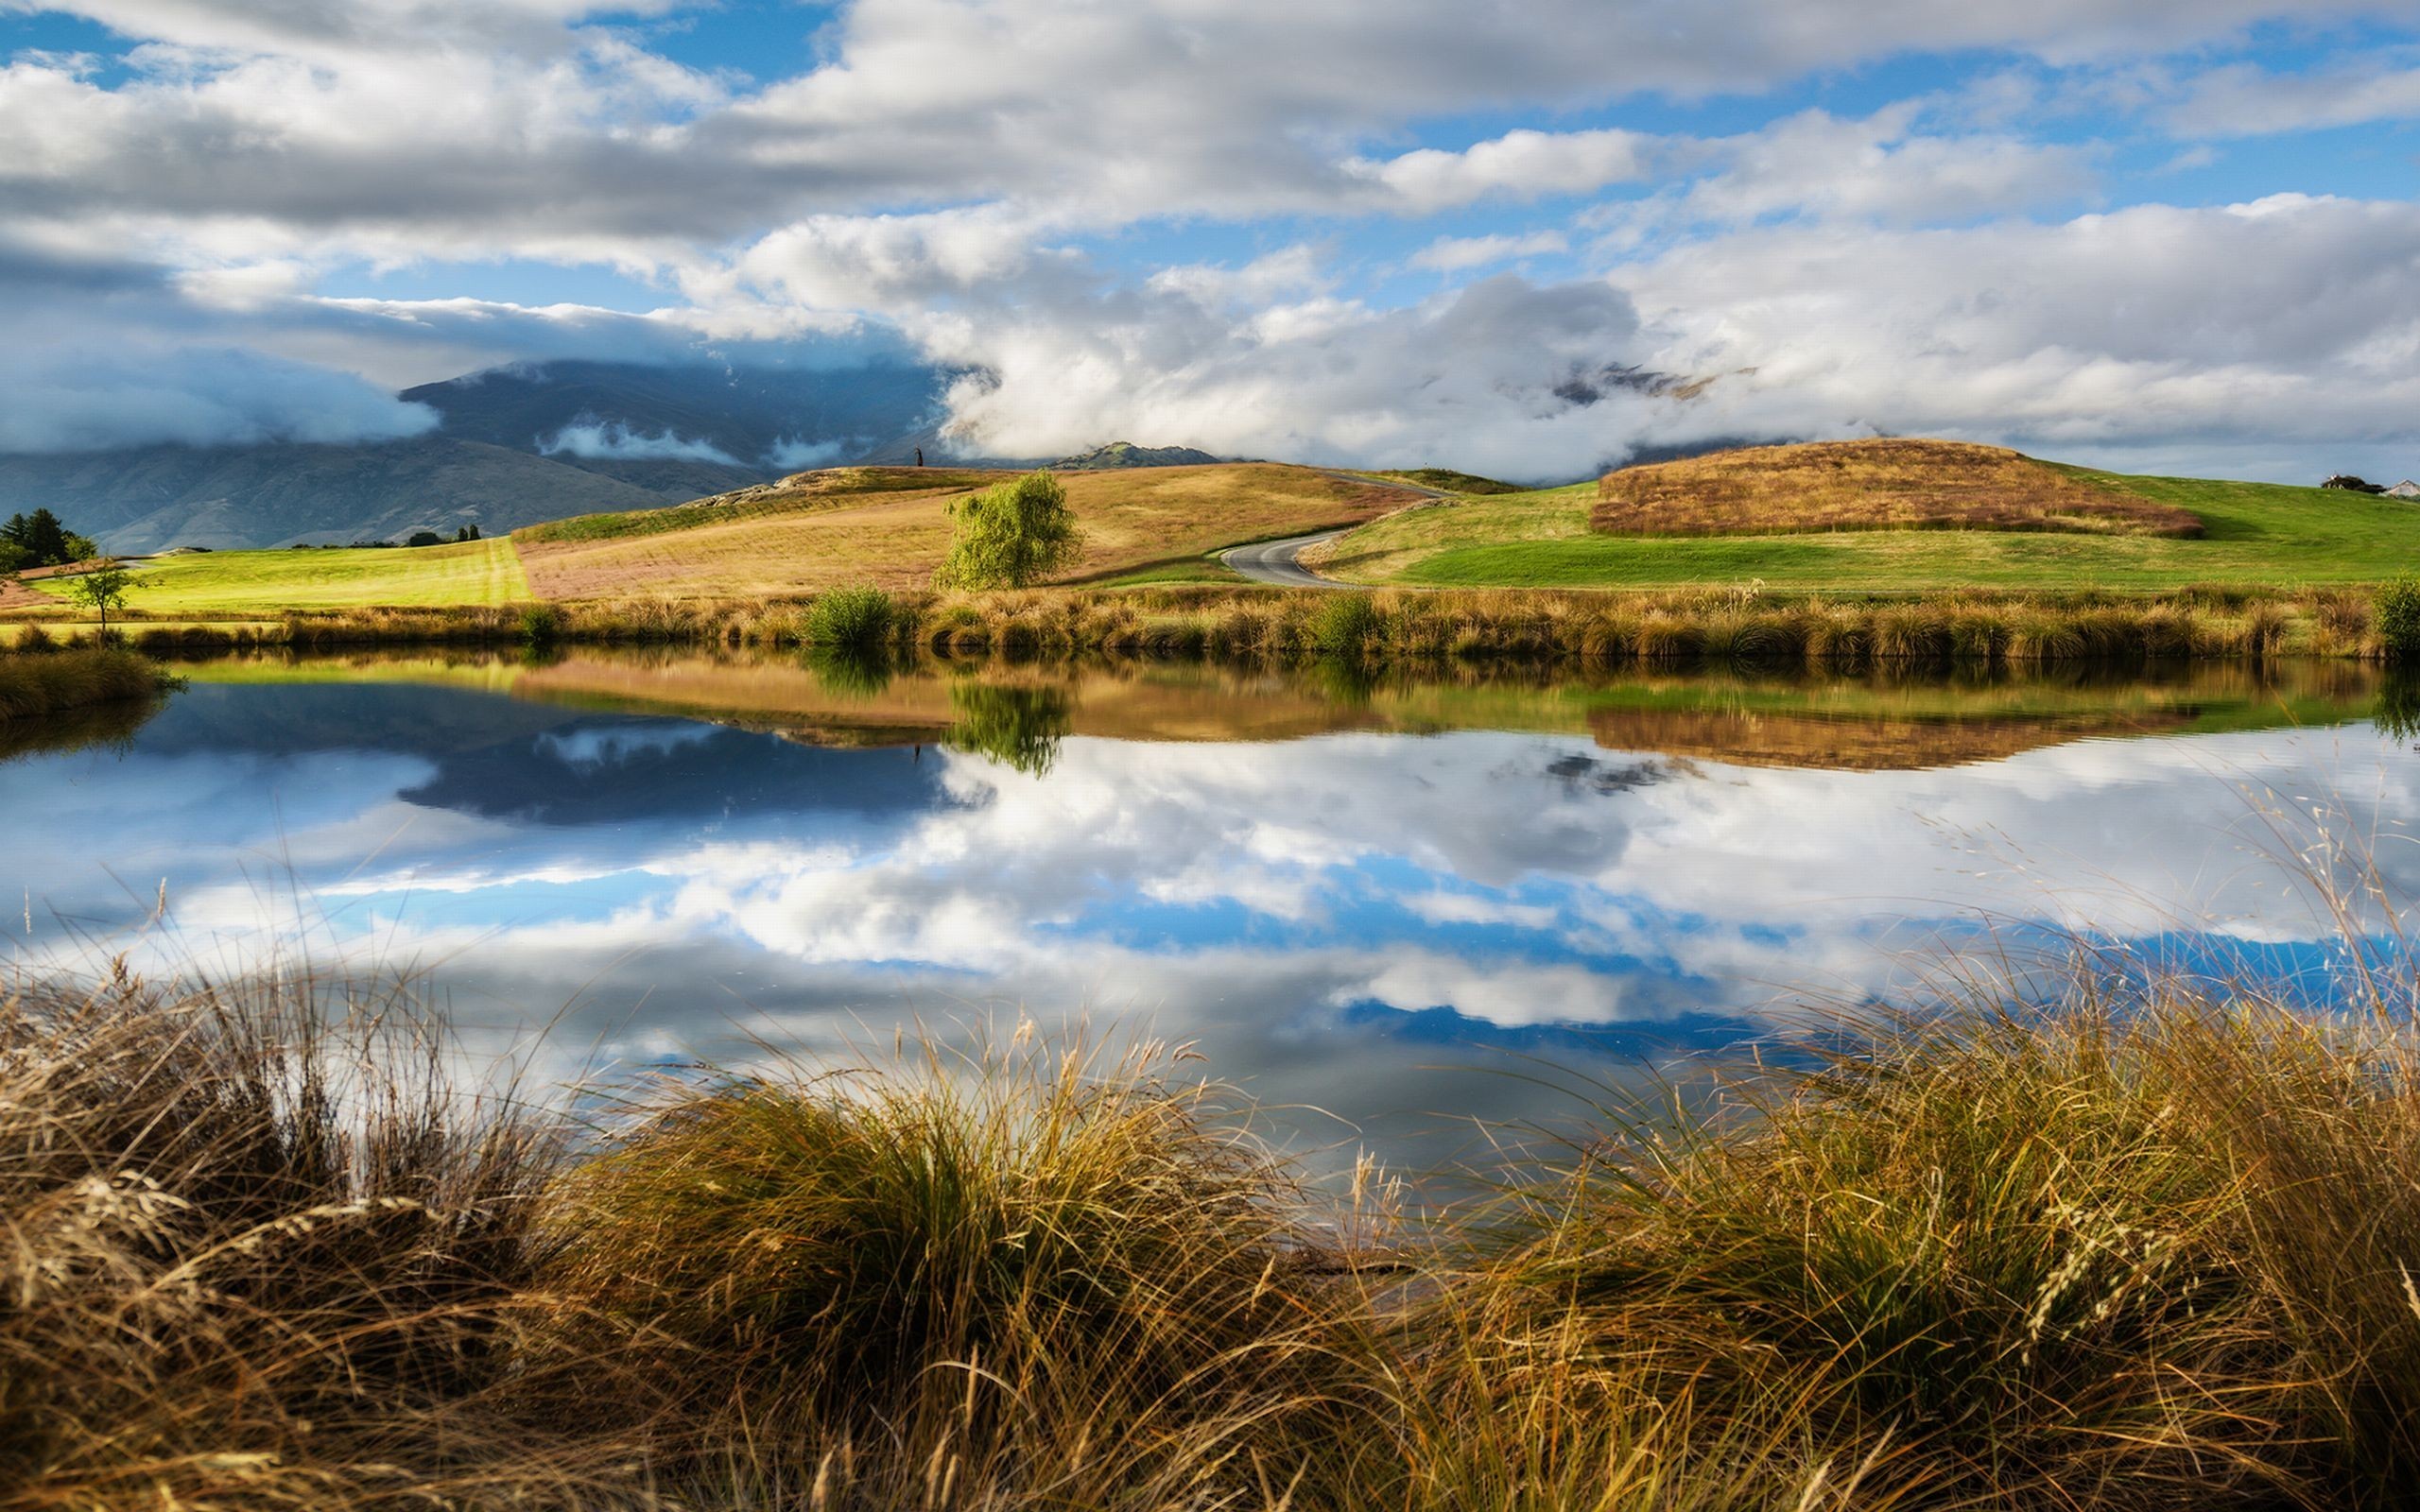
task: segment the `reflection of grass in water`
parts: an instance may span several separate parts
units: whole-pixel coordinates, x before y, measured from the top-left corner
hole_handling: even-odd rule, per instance
[[[0,721],[0,762],[33,754],[64,753],[92,748],[126,748],[142,727],[159,713],[163,702],[154,698],[100,705],[40,718]]]
[[[2381,730],[2395,740],[2410,740],[2420,736],[2420,673],[2399,670],[2390,675],[2379,689],[2374,719]]]
[[[1380,683],[1379,675],[1358,657],[1323,656],[1305,669],[1304,676],[1324,699],[1343,709],[1359,710],[1368,708]]]
[[[886,649],[878,644],[817,644],[804,653],[804,662],[821,686],[833,692],[857,698],[876,697],[889,688],[893,676],[890,659]]]
[[[1072,727],[1072,701],[1066,690],[1056,685],[1020,685],[964,680],[953,683],[949,691],[955,718],[945,741],[950,747],[988,757],[1031,776],[1045,776],[1055,763],[1061,743]]]

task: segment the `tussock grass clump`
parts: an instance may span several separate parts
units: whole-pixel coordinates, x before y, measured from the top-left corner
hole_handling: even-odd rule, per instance
[[[1342,593],[1330,597],[1311,619],[1309,632],[1311,644],[1321,655],[1346,660],[1357,660],[1365,655],[1372,641],[1383,631],[1385,618],[1369,594],[1360,593]]]
[[[894,612],[890,596],[877,587],[864,586],[831,591],[817,596],[808,607],[801,630],[805,640],[813,645],[865,651],[882,646],[890,638]]]
[[[796,1467],[845,1456],[858,1494],[892,1494],[920,1484],[938,1456],[970,1485],[1056,1500],[1088,1485],[1115,1497],[1146,1484],[1194,1496],[1233,1479],[1245,1450],[1285,1457],[1264,1468],[1292,1484],[1315,1452],[1309,1435],[1344,1433],[1338,1417],[1355,1406],[1338,1360],[1355,1301],[1337,1258],[1311,1241],[1304,1195],[1208,1089],[1168,1084],[1150,1053],[1119,1058],[1027,1044],[950,1065],[936,1057],[896,1074],[780,1075],[672,1089],[564,1184],[562,1217],[572,1237],[548,1284],[587,1300],[611,1347],[659,1355],[666,1377],[685,1383],[683,1411],[717,1443],[743,1434],[766,1455]]]
[[[374,1024],[393,1004],[369,1003],[354,1032],[324,1027],[320,994],[299,983],[156,991],[120,975],[94,987],[22,988],[0,996],[0,1507],[328,1507],[416,1497],[474,1499],[499,1481],[562,1491],[581,1477],[515,1429],[512,1400],[543,1394],[540,1379],[507,1380],[515,1336],[544,1249],[531,1203],[552,1160],[544,1137],[499,1109],[453,1099],[423,1045],[382,1043]]]
[[[1625,1359],[1720,1416],[1767,1410],[1778,1395],[1802,1405],[1814,1442],[1872,1442],[1900,1435],[1904,1462],[1962,1504],[2138,1506],[2244,1504],[2387,1505],[2420,1465],[2420,1317],[2404,1278],[2420,1228],[2420,1065],[2410,1031],[2348,1028],[2262,1005],[2175,996],[2131,1014],[2091,1003],[2048,1018],[1985,1017],[1898,1025],[1806,1074],[1748,1077],[1704,1112],[1678,1122],[1611,1109],[1608,1138],[1533,1200],[1498,1280],[1527,1288],[1543,1318],[1584,1322],[1598,1359]]]
[[[133,652],[109,646],[60,650],[23,647],[11,652],[0,652],[0,721],[37,717],[104,704],[138,700],[158,695],[166,683],[157,666]]]

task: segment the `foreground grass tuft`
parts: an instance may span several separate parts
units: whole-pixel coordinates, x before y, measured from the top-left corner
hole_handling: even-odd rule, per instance
[[[693,1385],[682,1404],[711,1447],[743,1436],[771,1452],[753,1469],[777,1474],[845,1453],[856,1493],[905,1499],[939,1460],[981,1501],[1008,1490],[1060,1504],[1112,1505],[1149,1486],[1153,1505],[1213,1497],[1249,1453],[1285,1456],[1289,1479],[1350,1435],[1340,1418],[1373,1400],[1346,1367],[1360,1298],[1338,1278],[1350,1269],[1305,1227],[1307,1206],[1288,1171],[1245,1137],[1208,1089],[1166,1084],[1150,1061],[1026,1045],[954,1066],[933,1057],[906,1076],[788,1074],[668,1091],[566,1180],[559,1195],[573,1240],[547,1283],[592,1309],[579,1349],[644,1353]]]
[[[2347,1023],[2178,984],[2115,1005],[2080,971],[2071,1000],[2040,1013],[1977,1008],[1836,1035],[1651,1103],[1610,1102],[1581,1139],[1459,1217],[1409,1225],[1370,1194],[1322,1195],[1250,1138],[1248,1107],[1159,1057],[1013,1039],[959,1058],[929,1049],[877,1068],[684,1075],[566,1116],[461,1090],[409,997],[285,980],[154,989],[117,971],[94,984],[25,984],[0,1000],[0,1508],[406,1506],[759,1508],[1526,1509],[2392,1507],[2420,1470],[2420,1034],[2400,1012]]]

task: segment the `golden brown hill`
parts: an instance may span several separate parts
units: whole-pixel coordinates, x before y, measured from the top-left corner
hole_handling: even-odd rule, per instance
[[[2203,534],[2201,519],[2183,508],[2101,487],[2011,450],[1966,443],[1918,439],[1874,439],[1751,448],[1614,472],[1600,479],[1590,529],[1615,535],[1763,535],[1842,531],[1951,529],[2192,537]]]
[[[951,529],[948,502],[1013,473],[939,469],[854,468],[798,474],[780,482],[658,510],[584,517],[520,531],[513,537],[533,591],[544,599],[579,599],[655,594],[684,596],[779,596],[863,582],[892,589],[926,586],[947,549]],[[1276,464],[1220,464],[1065,473],[1061,478],[1084,536],[1082,557],[1065,580],[1098,578],[1195,558],[1222,545],[1360,523],[1409,502],[1404,490]]]

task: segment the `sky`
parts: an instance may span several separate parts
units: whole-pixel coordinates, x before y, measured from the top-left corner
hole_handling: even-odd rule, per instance
[[[498,364],[568,357],[827,367],[917,360],[948,369],[947,435],[967,453],[1048,456],[1114,439],[1324,463],[1450,466],[1524,479],[1578,477],[1647,448],[1883,433],[1966,438],[2132,470],[2311,481],[2332,471],[2420,474],[2420,0],[0,0],[0,450],[408,437],[435,421],[394,389]]]

